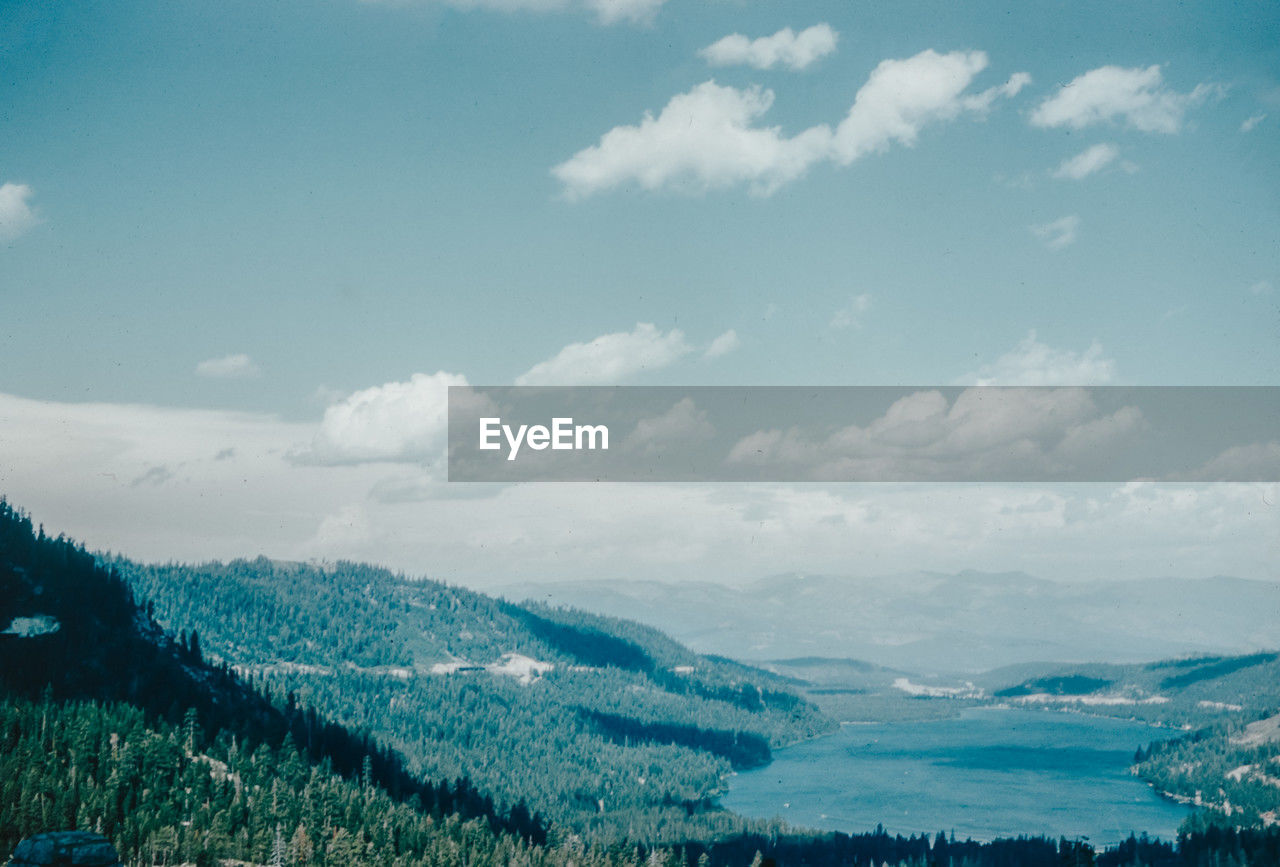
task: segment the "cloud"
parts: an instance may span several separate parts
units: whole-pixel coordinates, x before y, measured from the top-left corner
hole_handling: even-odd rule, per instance
[[[1118,147],[1110,143],[1101,143],[1092,146],[1061,163],[1053,173],[1053,177],[1075,180],[1079,180],[1102,170],[1116,160],[1119,155]]]
[[[195,371],[196,375],[207,378],[216,379],[240,379],[256,377],[260,375],[260,370],[248,355],[240,353],[205,360],[196,365]]]
[[[1030,119],[1031,125],[1048,128],[1065,127],[1076,129],[1107,122],[1119,122],[1139,131],[1171,134],[1180,131],[1186,110],[1202,101],[1217,88],[1211,85],[1199,84],[1189,93],[1178,93],[1164,86],[1160,65],[1144,68],[1100,67],[1078,76],[1035,108]]]
[[[639,24],[649,23],[667,0],[416,0],[423,3],[436,3],[463,11],[480,10],[504,13],[541,13],[571,11],[581,9],[594,13],[601,24],[610,25],[624,21]],[[385,5],[407,5],[415,0],[361,0],[367,3],[381,3]]]
[[[651,22],[666,0],[585,0],[585,5],[596,13],[600,22],[607,25],[623,21],[642,24]]]
[[[961,378],[961,383],[976,385],[1036,386],[1101,385],[1113,382],[1116,374],[1116,363],[1105,355],[1102,347],[1096,340],[1083,352],[1053,348],[1038,340],[1036,330],[1031,330],[1017,346],[996,360]]]
[[[747,65],[763,71],[779,65],[795,70],[804,69],[819,59],[836,51],[838,33],[825,22],[809,27],[797,34],[789,26],[770,36],[750,40],[747,36],[737,33],[726,36],[697,52],[712,66]]]
[[[964,389],[951,402],[938,390],[914,392],[897,400],[882,416],[865,425],[850,425],[825,435],[799,429],[758,431],[739,440],[728,453],[727,462],[783,468],[822,481],[1002,479],[1052,474],[1068,476],[1145,426],[1140,410],[1126,405],[1109,414],[1101,411],[1086,388],[1044,388]]]
[[[704,352],[704,357],[709,359],[716,358],[726,355],[740,348],[741,342],[735,330],[730,329],[720,335],[713,340]]]
[[[392,382],[358,391],[327,408],[309,448],[295,453],[298,462],[325,464],[351,464],[367,462],[435,462],[444,458],[448,424],[448,387],[467,385],[466,378],[460,375],[442,371],[432,374],[416,373],[408,381]]]
[[[515,384],[521,386],[544,385],[579,385],[616,384],[638,373],[666,367],[693,351],[680,330],[672,329],[664,334],[651,323],[638,323],[632,331],[607,334],[585,343],[571,343],[551,358],[537,364],[515,379]]]
[[[1250,292],[1256,296],[1269,295],[1274,289],[1273,284],[1267,280],[1260,280],[1250,286]]]
[[[5,183],[0,186],[0,240],[13,240],[37,224],[39,220],[29,204],[29,200],[33,194],[32,188],[25,184]]]
[[[871,308],[872,298],[870,294],[863,293],[852,298],[848,304],[835,312],[829,324],[832,329],[845,329],[852,326],[861,327],[861,316]]]
[[[640,420],[625,441],[625,446],[630,450],[661,451],[663,445],[681,440],[695,439],[704,440],[714,436],[715,430],[706,413],[698,409],[691,398],[685,397],[660,416]]]
[[[965,112],[981,114],[989,110],[997,97],[1014,97],[1031,79],[1026,73],[1016,73],[1003,85],[974,94],[964,94],[972,80],[989,65],[987,55],[980,51],[940,53],[928,49],[908,59],[882,60],[859,90],[847,116],[836,128],[833,144],[835,161],[845,166],[867,154],[886,151],[892,143],[913,146],[921,130],[930,124],[953,119]]]
[[[1267,115],[1263,112],[1249,117],[1242,122],[1239,129],[1241,133],[1246,133],[1250,132],[1257,127],[1259,123],[1266,119]]]
[[[756,86],[743,90],[707,81],[672,99],[657,117],[647,113],[638,126],[618,126],[603,135],[597,146],[588,147],[551,170],[570,199],[578,199],[633,182],[645,190],[672,189],[692,194],[747,183],[755,194],[767,195],[800,176],[829,150],[830,129],[816,126],[792,138],[785,138],[777,127],[756,127],[753,123],[769,110],[774,100],[773,92]]]
[[[1193,472],[1174,478],[1179,481],[1218,482],[1250,482],[1280,478],[1280,441],[1271,441],[1230,447]]]
[[[914,145],[922,128],[966,113],[984,114],[998,97],[1015,95],[1029,79],[1025,74],[1015,75],[1004,85],[974,94],[965,93],[973,78],[988,64],[983,52],[955,52],[943,55],[929,49],[908,59],[882,61],[857,93],[851,109],[835,129],[819,124],[788,138],[777,128],[756,125],[773,104],[774,92],[755,86],[742,90],[708,81],[672,98],[656,117],[647,112],[638,125],[616,127],[604,134],[597,145],[585,148],[551,170],[570,201],[631,184],[646,190],[666,189],[693,194],[745,184],[753,194],[766,196],[804,175],[812,165],[825,161],[845,166],[868,154],[885,151],[893,144]]]
[[[318,422],[289,422],[264,414],[114,404],[37,401],[0,393],[0,477],[5,495],[53,533],[67,532],[96,550],[112,550],[150,562],[257,556],[296,560],[325,556],[375,562],[402,571],[485,589],[519,581],[649,578],[737,583],[786,572],[888,574],[907,570],[1020,569],[1068,582],[1092,573],[1127,577],[1222,574],[1274,578],[1277,485],[881,485],[877,486],[569,484],[498,486],[433,483],[417,466],[374,464],[326,466],[287,460],[290,449],[313,438]],[[129,483],[155,465],[183,468],[163,485]],[[416,487],[413,496],[377,496],[386,483]],[[216,461],[212,455],[230,446],[235,454]]]
[[[1075,215],[1069,215],[1047,223],[1030,226],[1031,233],[1042,240],[1049,249],[1058,250],[1069,246],[1075,242],[1080,221],[1079,217]]]

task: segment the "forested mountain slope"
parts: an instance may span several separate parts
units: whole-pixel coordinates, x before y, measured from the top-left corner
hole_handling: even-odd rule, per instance
[[[1009,702],[1144,719],[1183,731],[1137,752],[1134,771],[1167,796],[1204,808],[1189,827],[1223,824],[1240,827],[1280,825],[1280,653],[1266,652],[1235,656],[1202,656],[1133,665],[1097,665],[1058,667],[1000,687],[1001,672],[988,674],[996,698]]]
[[[501,813],[464,778],[434,785],[408,772],[399,755],[299,704],[276,705],[227,667],[203,661],[195,640],[174,640],[136,603],[124,581],[69,539],[48,537],[25,516],[0,499],[0,649],[0,851],[6,851],[25,834],[66,827],[95,827],[110,835],[125,858],[139,858],[156,847],[180,845],[188,857],[248,856],[261,851],[264,814],[253,790],[233,766],[242,758],[253,765],[243,772],[274,792],[295,791],[302,780],[311,794],[290,800],[290,814],[273,800],[274,818],[283,823],[310,809],[316,822],[301,824],[316,848],[316,863],[357,863],[340,859],[325,861],[330,832],[341,826],[362,846],[375,844],[375,827],[351,809],[372,799],[384,805],[378,817],[409,835],[379,853],[417,863],[429,848],[468,836],[465,846],[489,852],[504,847],[531,850],[546,836],[542,826],[520,806]],[[193,761],[204,766],[197,776],[222,776],[224,785],[204,798],[180,784]]]
[[[111,563],[139,594],[154,601],[157,617],[172,629],[196,631],[204,652],[265,680],[273,689],[319,705],[345,723],[371,732],[407,756],[415,771],[431,778],[468,777],[506,806],[524,801],[530,808],[599,840],[677,841],[757,827],[719,809],[716,799],[732,769],[768,762],[771,748],[828,730],[833,724],[789,689],[786,679],[730,661],[695,654],[655,630],[631,622],[531,604],[518,605],[436,582],[408,580],[380,568],[350,563],[315,565],[259,560],[221,564],[145,566],[118,559]]]

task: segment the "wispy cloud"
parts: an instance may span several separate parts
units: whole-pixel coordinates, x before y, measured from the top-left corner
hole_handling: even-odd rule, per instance
[[[834,329],[846,329],[850,327],[861,327],[862,316],[869,310],[872,304],[872,295],[864,293],[853,297],[847,304],[836,311],[830,321],[829,326]]]
[[[248,354],[239,353],[202,361],[195,367],[195,372],[198,376],[214,379],[242,379],[260,376],[260,370]]]
[[[1030,226],[1031,233],[1044,242],[1049,249],[1058,250],[1071,245],[1076,241],[1080,218],[1075,215],[1069,215],[1047,223]]]
[[[1109,143],[1101,143],[1092,146],[1061,163],[1053,173],[1053,177],[1075,180],[1079,180],[1101,171],[1116,160],[1119,155],[1119,149],[1116,145]]]
[[[772,35],[752,40],[740,33],[731,34],[700,50],[699,54],[712,66],[747,65],[763,71],[780,65],[793,70],[804,69],[819,59],[834,52],[838,41],[838,33],[825,22],[805,29],[797,33],[788,27]]]
[[[29,203],[33,193],[32,188],[26,184],[4,183],[0,188],[0,240],[12,240],[23,234],[40,221]]]
[[[1186,110],[1202,101],[1217,89],[1214,85],[1199,84],[1190,93],[1180,93],[1165,87],[1159,64],[1144,68],[1100,67],[1078,76],[1036,107],[1030,118],[1032,125],[1045,128],[1062,127],[1078,129],[1105,122],[1118,122],[1139,131],[1172,134],[1181,130]]]
[[[564,347],[553,357],[535,365],[515,379],[515,385],[578,385],[617,384],[641,372],[662,369],[694,351],[678,328],[663,332],[650,323],[638,323],[632,331],[606,334],[587,342],[572,343]]]
[[[1250,116],[1241,123],[1239,132],[1246,133],[1250,132],[1258,126],[1267,116],[1264,112]]]
[[[506,13],[539,13],[583,10],[594,14],[601,24],[610,25],[621,22],[644,24],[650,23],[667,0],[361,0],[366,3],[387,5],[416,3],[442,5],[463,11],[478,10]]]
[[[820,124],[787,138],[779,128],[757,125],[773,104],[774,92],[756,86],[740,89],[708,81],[672,98],[658,115],[646,114],[638,125],[615,127],[603,135],[598,144],[582,150],[552,169],[569,199],[578,199],[628,184],[647,190],[672,190],[695,194],[744,184],[756,195],[768,195],[805,174],[817,162],[847,165],[867,155],[884,151],[893,145],[914,146],[923,128],[966,114],[983,115],[998,98],[1015,96],[1030,78],[1021,72],[1004,84],[978,93],[966,93],[974,78],[989,64],[985,53],[976,51],[942,54],[928,50],[906,59],[882,61],[860,88],[846,117],[834,128]]]

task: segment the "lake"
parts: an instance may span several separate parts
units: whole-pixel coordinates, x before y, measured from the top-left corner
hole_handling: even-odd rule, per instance
[[[870,831],[881,823],[889,833],[947,833],[982,840],[1026,834],[1088,839],[1095,845],[1119,842],[1134,832],[1171,839],[1188,810],[1158,797],[1145,783],[1127,772],[1136,748],[1175,733],[1136,722],[1038,710],[981,708],[967,710],[958,718],[930,722],[847,724],[837,733],[776,751],[771,765],[734,775],[722,805],[740,814],[758,818],[781,818],[794,825],[850,832]]]

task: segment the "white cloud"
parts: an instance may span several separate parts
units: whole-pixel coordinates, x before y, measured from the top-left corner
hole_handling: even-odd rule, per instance
[[[1115,361],[1105,356],[1102,345],[1095,341],[1083,352],[1053,348],[1038,340],[1036,330],[1031,330],[1017,346],[996,360],[961,378],[963,384],[1037,386],[1060,385],[1101,385],[1113,382],[1116,374]]]
[[[716,358],[729,354],[739,348],[741,342],[735,330],[730,329],[714,339],[704,352],[704,357],[709,359]]]
[[[923,128],[933,123],[953,119],[964,112],[985,113],[997,97],[1014,97],[1030,79],[1025,73],[1016,73],[1003,85],[975,94],[964,94],[972,81],[988,64],[987,54],[980,51],[940,53],[927,50],[909,58],[882,61],[859,90],[847,116],[836,128],[833,145],[835,162],[846,165],[869,153],[884,152],[893,142],[912,147]]]
[[[650,577],[735,583],[786,572],[849,574],[852,550],[874,575],[913,570],[1022,570],[1068,581],[1090,574],[1274,577],[1275,511],[1280,485],[882,485],[878,486],[570,484],[498,486],[447,484],[412,466],[302,464],[286,459],[292,448],[313,438],[318,424],[286,422],[268,415],[113,404],[82,404],[38,401],[0,394],[0,480],[11,503],[29,511],[51,533],[67,532],[96,550],[112,550],[149,561],[189,561],[257,555],[298,560],[322,556],[367,560],[412,573],[484,588],[520,581]],[[158,464],[173,469],[173,477],[162,485],[129,484]],[[414,492],[400,497],[376,496],[389,485]]]
[[[1212,85],[1200,84],[1189,93],[1179,93],[1164,86],[1160,65],[1153,65],[1146,68],[1100,67],[1080,75],[1046,99],[1033,111],[1030,120],[1032,125],[1042,127],[1064,127],[1079,129],[1095,124],[1116,121],[1143,132],[1176,133],[1181,128],[1186,110],[1206,98],[1215,89]]]
[[[551,170],[562,185],[571,200],[631,183],[648,190],[667,188],[694,193],[746,183],[757,194],[766,195],[800,176],[829,149],[830,129],[816,126],[792,138],[785,138],[777,127],[758,127],[753,124],[772,106],[774,94],[757,86],[742,90],[707,81],[672,99],[657,117],[647,113],[638,126],[618,126],[603,135],[598,145],[586,148]]]
[[[1245,133],[1250,132],[1257,127],[1259,123],[1266,119],[1267,115],[1264,112],[1259,114],[1253,115],[1243,121],[1240,126],[1240,132]]]
[[[800,70],[835,51],[838,38],[836,31],[824,22],[805,29],[798,34],[788,27],[772,35],[751,40],[747,36],[737,33],[731,34],[700,50],[699,54],[712,66],[746,65],[763,70],[781,65],[793,70]]]
[[[943,55],[929,49],[908,59],[882,61],[858,92],[848,114],[833,131],[828,125],[816,125],[788,138],[777,128],[756,125],[773,104],[774,92],[755,86],[743,90],[708,81],[672,98],[657,116],[647,113],[637,126],[617,126],[603,135],[598,144],[582,150],[551,170],[570,200],[631,184],[646,190],[670,189],[691,194],[745,184],[756,195],[767,195],[802,176],[814,164],[825,161],[845,166],[865,155],[886,150],[893,144],[914,145],[922,128],[966,113],[983,114],[998,97],[1015,95],[1028,79],[1024,73],[1013,76],[1006,84],[975,94],[964,93],[973,79],[988,63],[983,52],[955,52]]]
[[[566,346],[552,358],[537,364],[514,380],[518,386],[544,385],[577,385],[616,384],[638,373],[666,367],[692,351],[682,332],[676,328],[664,333],[650,323],[638,323],[632,331],[607,334],[585,343],[573,343]]]
[[[27,231],[40,221],[30,206],[29,201],[33,194],[32,188],[25,184],[5,183],[0,186],[0,240],[12,240]]]
[[[402,462],[431,462],[443,459],[448,427],[448,387],[467,385],[466,378],[460,375],[442,371],[432,374],[416,373],[406,382],[392,382],[358,391],[328,407],[308,449],[296,453],[296,459],[305,463],[344,464],[381,461]]]
[[[1105,168],[1117,159],[1119,155],[1119,148],[1112,143],[1101,143],[1092,146],[1061,163],[1053,173],[1053,177],[1075,180],[1079,180],[1098,172]]]
[[[666,0],[417,0],[417,2],[429,3],[433,2],[463,11],[480,10],[505,13],[541,13],[570,11],[580,9],[594,13],[601,24],[609,25],[625,21],[640,24],[650,23]],[[391,5],[412,3],[416,0],[361,0],[367,3],[380,3]]]
[[[1274,286],[1270,281],[1264,280],[1260,280],[1250,286],[1251,293],[1258,296],[1270,294],[1274,290]]]
[[[207,378],[216,379],[240,379],[256,377],[260,374],[260,370],[247,354],[240,353],[205,360],[198,363],[195,369],[196,375]]]
[[[845,329],[852,326],[861,327],[861,316],[870,309],[873,297],[869,294],[863,293],[852,298],[848,304],[835,312],[829,324],[832,329]]]
[[[1054,250],[1062,249],[1076,242],[1080,218],[1075,215],[1069,215],[1047,223],[1030,226],[1031,233],[1044,242],[1047,247]]]

